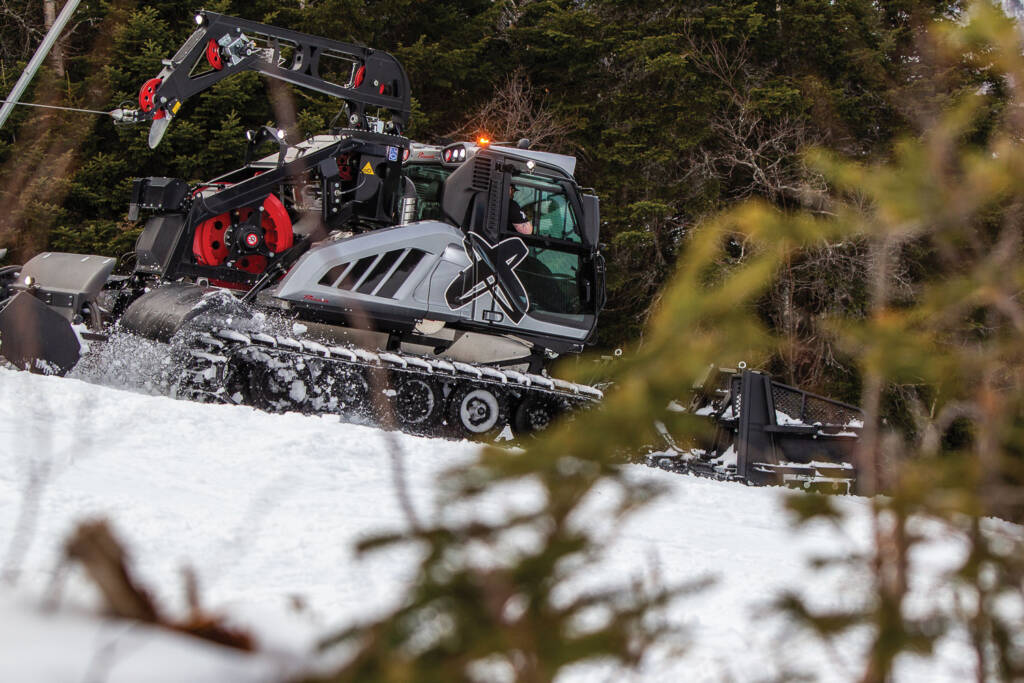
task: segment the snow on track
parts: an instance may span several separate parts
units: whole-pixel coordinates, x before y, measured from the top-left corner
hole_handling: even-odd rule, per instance
[[[473,457],[475,444],[391,434],[325,417],[270,415],[245,407],[195,404],[117,390],[76,381],[0,370],[0,566],[18,571],[16,590],[0,602],[0,642],[38,644],[0,649],[0,680],[78,680],[85,676],[83,665],[114,626],[76,614],[62,620],[39,615],[25,604],[50,588],[63,542],[78,520],[107,516],[127,544],[139,576],[166,609],[184,612],[181,568],[195,569],[203,603],[255,632],[265,654],[247,661],[203,643],[190,649],[180,636],[151,636],[152,662],[177,661],[189,680],[272,679],[309,649],[316,638],[397,605],[416,565],[415,552],[399,548],[357,559],[351,545],[360,538],[406,525],[394,488],[391,455],[396,444],[403,457],[415,509],[423,516],[435,514],[436,478],[443,470]],[[849,497],[839,500],[853,518],[840,530],[822,523],[793,532],[781,508],[788,491],[709,481],[639,467],[631,474],[667,484],[671,492],[609,536],[606,554],[584,581],[599,586],[653,573],[668,585],[708,576],[715,585],[678,602],[671,617],[689,628],[689,647],[682,658],[667,650],[653,654],[638,680],[762,680],[810,671],[822,680],[851,681],[858,672],[847,666],[866,641],[853,635],[830,651],[765,609],[782,588],[797,589],[823,605],[855,604],[866,585],[864,577],[836,571],[826,576],[808,572],[808,557],[866,547],[868,500]],[[933,660],[903,661],[899,680],[960,680],[971,673],[962,640],[948,639]],[[962,548],[952,539],[939,539],[920,554],[914,581],[923,600],[935,575],[958,557]],[[60,593],[66,605],[97,605],[94,591],[75,571]],[[567,678],[577,680],[621,680],[621,672],[593,664],[575,669]],[[81,653],[59,674],[51,657],[63,647]],[[128,664],[111,667],[109,680],[133,680]],[[36,642],[43,631],[54,641],[49,651]],[[35,476],[39,496],[25,497]],[[598,490],[594,505],[613,492]]]

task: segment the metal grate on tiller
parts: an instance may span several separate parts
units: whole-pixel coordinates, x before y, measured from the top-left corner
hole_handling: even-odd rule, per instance
[[[741,415],[742,401],[742,377],[737,375],[732,377],[730,388],[731,398],[733,405],[733,416],[738,419]]]
[[[838,426],[846,426],[862,418],[861,412],[856,409],[831,400],[816,396],[784,385],[772,383],[772,397],[775,410],[806,424],[816,424]]]

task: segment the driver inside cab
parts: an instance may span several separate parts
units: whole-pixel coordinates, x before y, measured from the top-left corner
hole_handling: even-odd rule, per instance
[[[519,204],[515,201],[514,196],[515,189],[510,184],[509,194],[508,219],[512,229],[520,234],[527,235],[531,235],[534,231],[533,226],[528,217]]]

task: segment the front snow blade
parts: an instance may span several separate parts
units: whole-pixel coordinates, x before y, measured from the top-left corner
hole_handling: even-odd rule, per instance
[[[18,368],[45,374],[65,375],[77,362],[80,355],[80,343],[68,320],[28,292],[20,292],[9,300],[0,312],[0,354]]]

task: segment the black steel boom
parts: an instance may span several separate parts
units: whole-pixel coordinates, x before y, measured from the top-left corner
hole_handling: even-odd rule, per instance
[[[183,101],[240,71],[252,71],[343,100],[349,108],[349,126],[368,130],[367,107],[387,110],[392,116],[388,132],[400,134],[407,124],[410,113],[410,91],[408,78],[399,60],[386,52],[202,10],[196,15],[197,29],[170,60],[165,60],[161,73],[143,85],[139,98],[141,113],[138,119],[154,121],[150,136],[150,146],[158,144],[172,117],[177,114]],[[208,63],[208,70],[196,69],[202,59]],[[327,65],[328,61],[341,66],[340,72]]]

